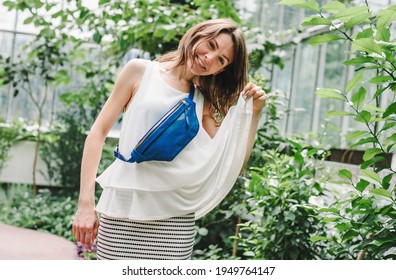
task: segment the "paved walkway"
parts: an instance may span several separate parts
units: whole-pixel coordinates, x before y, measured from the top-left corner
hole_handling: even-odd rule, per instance
[[[77,248],[74,243],[64,238],[50,234],[28,229],[20,228],[4,224],[0,224],[0,260],[74,260],[78,260]]]

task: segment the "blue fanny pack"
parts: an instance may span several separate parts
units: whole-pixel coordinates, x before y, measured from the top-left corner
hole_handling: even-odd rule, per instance
[[[193,100],[194,94],[194,85],[191,85],[188,98],[185,98],[176,103],[163,117],[152,126],[146,134],[142,137],[134,148],[131,153],[131,157],[128,159],[121,155],[117,146],[114,152],[115,157],[123,161],[131,163],[135,162],[138,163],[146,161],[172,161],[196,135],[199,129],[199,124],[196,112],[196,105]]]

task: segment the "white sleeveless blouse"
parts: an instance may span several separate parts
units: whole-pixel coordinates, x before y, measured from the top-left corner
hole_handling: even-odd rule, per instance
[[[230,108],[214,138],[210,137],[202,126],[202,117],[204,98],[196,89],[194,97],[200,128],[197,135],[173,161],[169,162],[152,161],[139,163],[127,163],[117,159],[96,179],[103,191],[96,207],[97,211],[108,216],[138,220],[152,220],[169,218],[195,212],[196,219],[201,218],[219,204],[232,188],[243,166],[252,116],[252,98],[246,101],[241,95],[236,105]],[[139,88],[130,105],[123,116],[119,144],[120,153],[128,159],[133,148],[149,128],[179,100],[188,96],[188,93],[181,92],[171,87],[162,80],[158,62],[147,61],[145,72]]]

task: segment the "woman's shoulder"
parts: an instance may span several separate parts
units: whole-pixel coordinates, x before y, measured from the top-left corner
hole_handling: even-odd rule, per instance
[[[151,61],[143,59],[136,59],[136,58],[128,61],[124,67],[122,71],[123,73],[124,71],[124,77],[128,78],[128,83],[132,85],[134,88],[138,88],[139,85],[144,76],[145,71],[148,65]]]
[[[138,73],[139,73],[143,74],[148,64],[149,63],[152,61],[143,59],[136,58],[129,60],[125,66],[125,67],[128,70],[132,71],[137,74]]]

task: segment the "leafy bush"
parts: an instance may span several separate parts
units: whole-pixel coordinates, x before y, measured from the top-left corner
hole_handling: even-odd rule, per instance
[[[311,201],[316,197],[323,196],[323,173],[319,174],[321,167],[320,161],[316,157],[318,153],[320,157],[325,151],[321,151],[308,147],[304,147],[297,143],[290,141],[293,146],[293,156],[274,150],[262,151],[262,158],[267,162],[262,166],[252,167],[250,177],[246,191],[251,196],[245,203],[248,214],[241,225],[240,233],[237,237],[246,257],[257,259],[319,259],[324,258],[323,246],[312,242],[311,237],[319,233],[323,233],[326,229],[317,217],[319,208]]]
[[[366,0],[364,6],[348,6],[335,0],[321,6],[314,0],[281,0],[281,4],[307,9],[317,13],[304,19],[302,26],[322,26],[324,33],[313,37],[307,42],[314,46],[336,40],[344,40],[351,44],[351,56],[343,63],[355,71],[355,75],[347,82],[345,89],[319,89],[316,94],[323,98],[328,98],[344,102],[345,111],[328,111],[329,116],[349,118],[354,122],[354,128],[346,136],[353,148],[362,147],[365,151],[358,176],[353,176],[350,170],[344,169],[339,170],[340,180],[334,183],[344,185],[349,191],[327,207],[322,209],[324,220],[335,227],[335,233],[317,237],[313,239],[329,242],[329,252],[336,258],[396,259],[395,247],[396,241],[396,208],[395,171],[391,164],[391,153],[396,152],[396,134],[393,129],[396,125],[396,56],[396,48],[391,28],[392,22],[396,20],[396,6],[386,7],[374,15]]]

